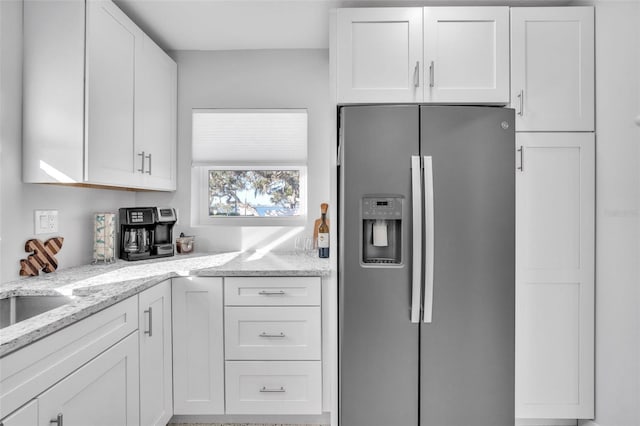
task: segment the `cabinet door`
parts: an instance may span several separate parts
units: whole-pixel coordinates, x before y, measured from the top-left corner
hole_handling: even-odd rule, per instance
[[[191,277],[173,279],[172,290],[174,382],[174,414],[224,414],[224,358],[222,278],[211,278]]]
[[[346,8],[337,10],[337,91],[338,103],[373,102],[422,102],[422,8]]]
[[[169,421],[173,414],[172,387],[172,351],[171,328],[171,281],[166,281],[139,294],[140,354],[140,415],[141,425],[155,426],[166,425]]]
[[[175,190],[176,180],[176,119],[177,97],[177,64],[147,36],[143,34],[141,48],[136,59],[135,102],[135,121],[136,169],[142,169],[143,181],[143,186],[150,189]]]
[[[135,186],[134,141],[134,81],[136,48],[141,32],[119,8],[109,1],[87,1],[86,91],[85,166],[85,179],[92,183],[131,186]]]
[[[48,426],[61,415],[65,426],[105,426],[122,425],[130,426],[139,425],[138,333],[134,332],[130,335],[82,367],[38,397],[39,409],[39,426]]]
[[[38,424],[38,404],[37,400],[33,400],[26,405],[15,412],[9,416],[5,418],[0,421],[0,426],[32,426]]]
[[[425,101],[434,102],[487,103],[507,104],[509,100],[509,7],[426,7],[424,11],[424,23]]]
[[[511,8],[511,65],[512,73],[511,104],[517,111],[516,127],[518,131],[592,131],[594,126],[594,11],[592,7],[560,7],[537,8]]]
[[[586,419],[594,416],[594,135],[590,133],[518,133],[516,140],[518,150],[516,183],[516,418]]]

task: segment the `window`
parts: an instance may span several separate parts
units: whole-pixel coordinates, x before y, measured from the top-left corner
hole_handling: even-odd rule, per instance
[[[307,114],[305,110],[293,109],[289,110],[199,109],[193,111],[192,162],[193,167],[192,206],[192,224],[197,225],[233,224],[260,225],[297,225],[304,222],[306,211]]]

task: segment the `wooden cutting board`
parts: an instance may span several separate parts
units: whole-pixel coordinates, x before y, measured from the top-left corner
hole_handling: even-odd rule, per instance
[[[25,248],[25,252],[34,252],[26,258],[28,259],[20,259],[21,268],[19,272],[19,276],[35,276],[39,275],[39,271],[42,270],[47,273],[54,272],[57,268],[58,262],[55,256],[61,249],[64,241],[64,237],[56,237],[48,239],[44,242],[38,239],[31,239],[26,241]]]

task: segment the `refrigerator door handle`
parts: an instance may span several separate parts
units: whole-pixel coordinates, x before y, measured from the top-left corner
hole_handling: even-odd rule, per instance
[[[421,300],[422,278],[421,274],[422,270],[422,200],[421,171],[420,156],[411,156],[411,179],[412,201],[412,254],[413,252],[412,264],[411,323],[420,323],[420,308]]]
[[[425,224],[425,256],[424,260],[425,268],[425,285],[423,309],[424,315],[424,323],[432,323],[433,297],[434,273],[434,192],[432,156],[423,156],[424,172],[424,189],[425,193],[424,200]]]

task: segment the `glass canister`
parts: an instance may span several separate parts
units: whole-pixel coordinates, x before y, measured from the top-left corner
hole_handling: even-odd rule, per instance
[[[115,249],[116,231],[115,229],[116,217],[115,213],[94,213],[94,226],[93,263],[103,262],[108,263],[115,262]]]
[[[181,254],[185,254],[193,252],[194,248],[194,236],[186,236],[182,232],[176,240],[176,249],[177,253]]]

